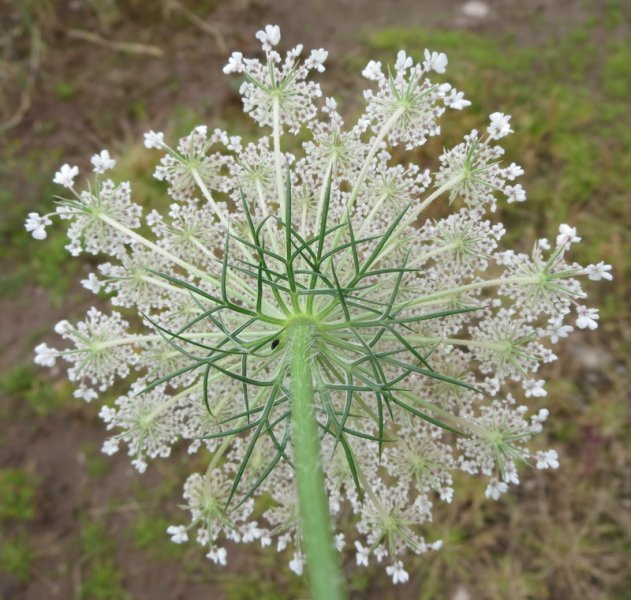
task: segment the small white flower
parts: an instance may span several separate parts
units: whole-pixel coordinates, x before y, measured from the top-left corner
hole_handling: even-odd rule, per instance
[[[43,343],[36,346],[35,351],[36,355],[34,361],[37,364],[48,367],[52,367],[55,365],[56,359],[59,355],[59,351],[49,347],[47,344]]]
[[[186,529],[183,525],[175,526],[177,525],[172,525],[167,528],[167,532],[171,537],[171,541],[177,544],[180,544],[188,541],[188,535]]]
[[[503,480],[507,483],[511,483],[515,485],[519,485],[519,477],[514,464],[509,463],[507,466],[503,475]]]
[[[451,503],[453,499],[454,492],[453,488],[449,487],[444,487],[446,488],[442,488],[439,492],[439,495],[440,499],[448,503]]]
[[[233,52],[229,59],[227,64],[224,66],[223,71],[225,74],[238,73],[242,72],[245,68],[243,61],[243,54],[240,52]]]
[[[354,544],[357,551],[356,554],[356,561],[358,565],[368,566],[369,548],[364,546],[356,540]]]
[[[132,466],[141,474],[145,473],[148,465],[147,462],[139,458],[138,458],[131,461]]]
[[[203,124],[202,124],[195,127],[194,126],[193,132],[197,135],[203,138],[206,138],[208,134],[208,126]]]
[[[324,63],[328,56],[328,51],[321,48],[320,49],[312,50],[310,55],[305,62],[305,65],[309,68],[315,69],[319,72],[324,72],[325,70]]]
[[[301,54],[303,49],[303,44],[299,44],[287,52],[287,59],[289,59],[292,64],[300,55]],[[328,51],[327,54],[328,56]]]
[[[224,566],[227,564],[227,552],[225,548],[213,548],[207,553],[206,557],[210,560],[217,564]]]
[[[293,558],[289,563],[289,567],[292,572],[299,576],[303,575],[305,561],[304,556],[301,552],[298,551],[294,553]]]
[[[30,212],[25,222],[25,227],[26,231],[31,232],[32,237],[38,240],[42,240],[46,238],[46,234],[45,227],[52,224],[52,221],[46,216],[41,216],[35,212]]]
[[[108,150],[103,150],[98,154],[92,155],[91,161],[93,168],[93,172],[100,174],[104,173],[115,166],[116,162],[115,160],[111,158]]]
[[[588,308],[584,306],[579,306],[576,308],[577,316],[576,325],[579,329],[583,329],[588,328],[591,330],[597,329],[598,325],[599,314],[598,309],[592,308]]]
[[[471,102],[464,98],[464,93],[455,89],[451,89],[448,96],[447,94],[444,99],[444,104],[448,107],[457,110],[461,110],[465,108],[471,104]]]
[[[197,543],[202,546],[206,546],[210,540],[210,536],[208,530],[205,528],[200,528],[197,530],[196,539]]]
[[[448,62],[447,57],[445,53],[431,52],[429,50],[425,49],[424,55],[425,59],[424,67],[427,69],[431,69],[437,73],[441,74],[445,73]]]
[[[67,188],[71,188],[74,183],[74,178],[78,175],[79,171],[77,166],[71,166],[65,163],[55,174],[53,181],[55,183],[63,186]]]
[[[498,140],[513,132],[509,123],[512,116],[499,112],[495,112],[490,115],[490,124],[487,128],[487,131],[491,140]]]
[[[388,553],[385,547],[381,545],[374,549],[374,553],[378,561],[380,562],[386,557]]]
[[[540,451],[536,453],[536,469],[555,469],[559,468],[558,453],[554,450],[549,450],[547,451]]]
[[[280,41],[281,34],[279,26],[275,25],[266,25],[264,30],[260,30],[256,33],[256,37],[262,44],[263,50],[267,51],[271,50],[271,47],[276,46]]]
[[[614,278],[610,272],[612,269],[611,265],[606,264],[602,261],[597,264],[587,266],[584,270],[590,280],[597,281],[602,279],[611,280]]]
[[[533,419],[541,423],[545,422],[547,419],[549,415],[549,410],[545,408],[541,408],[538,413]]]
[[[144,144],[146,148],[161,148],[164,143],[164,136],[163,132],[156,132],[152,130],[144,134]]]
[[[370,80],[375,81],[379,80],[383,75],[381,68],[381,62],[377,61],[371,60],[367,65],[362,72],[362,74],[365,78]]]
[[[400,71],[406,70],[412,66],[413,62],[412,58],[408,56],[404,50],[400,50],[397,55],[397,60],[395,64],[395,70]]]
[[[87,279],[81,280],[82,286],[95,294],[100,292],[100,291],[103,286],[103,282],[98,279],[94,273],[90,273]]]
[[[440,550],[443,546],[443,540],[438,540],[434,542],[433,542],[430,546],[432,550],[436,551]]]
[[[105,405],[101,407],[99,412],[99,416],[105,423],[109,423],[113,420],[116,415],[116,410],[108,406]]]
[[[493,478],[489,483],[486,489],[485,494],[486,497],[495,500],[499,500],[500,496],[508,490],[508,486],[506,483],[495,478]]]
[[[325,105],[322,110],[324,111],[322,112],[328,113],[335,112],[337,108],[337,104],[336,100],[332,97],[326,97],[325,100]]]
[[[397,561],[392,565],[386,567],[387,574],[391,576],[394,584],[402,583],[406,583],[409,579],[409,574],[404,570],[403,565],[401,561]]]
[[[508,185],[504,187],[504,191],[507,196],[507,203],[522,202],[526,200],[526,192],[521,184],[517,184],[513,186]]]
[[[523,386],[525,393],[526,397],[543,397],[547,396],[547,393],[543,386],[544,386],[545,382],[544,380],[537,380],[527,379],[523,381]]]
[[[288,545],[290,541],[291,537],[289,534],[283,534],[278,537],[277,544],[277,550],[278,552],[282,552]]]
[[[336,550],[340,552],[344,549],[345,543],[345,534],[343,533],[339,533],[335,535],[335,540],[334,538],[335,546]]]
[[[63,335],[71,331],[72,327],[69,322],[70,321],[64,320],[62,320],[57,323],[54,327],[54,331],[59,335]]]
[[[524,171],[522,167],[513,162],[505,170],[505,172],[507,179],[512,180],[519,176],[523,175]]]
[[[73,393],[73,397],[80,399],[82,399],[87,402],[90,402],[95,399],[98,398],[98,394],[95,390],[84,385],[80,385],[77,389],[75,389]]]
[[[573,327],[568,325],[564,325],[559,321],[553,318],[549,322],[551,326],[550,336],[550,340],[552,343],[556,343],[562,338],[566,338],[574,329]]]
[[[102,448],[102,452],[107,455],[113,455],[119,451],[119,440],[112,438],[110,438],[103,443]]]
[[[242,531],[242,535],[241,540],[244,543],[250,543],[257,539],[259,539],[263,533],[263,530],[259,528],[256,521],[251,521],[246,524]]]
[[[559,234],[556,239],[557,246],[569,245],[573,243],[581,242],[581,237],[577,236],[576,228],[570,226],[566,224],[561,224],[559,227]]]

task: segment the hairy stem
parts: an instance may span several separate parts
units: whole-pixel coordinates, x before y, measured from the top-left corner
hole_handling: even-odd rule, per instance
[[[314,410],[314,397],[312,375],[311,358],[314,329],[311,323],[295,322],[291,332],[291,391],[294,459],[300,519],[300,526],[306,557],[311,592],[313,600],[342,600],[344,596],[342,590],[342,581],[334,550],[329,510],[320,458],[320,446]]]

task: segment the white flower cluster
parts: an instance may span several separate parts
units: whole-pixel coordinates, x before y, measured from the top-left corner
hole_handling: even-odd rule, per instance
[[[502,147],[488,144],[512,132],[507,124],[498,128],[497,123],[498,115],[505,116],[495,112],[491,117],[491,123],[487,129],[488,135],[487,139],[480,139],[477,129],[465,136],[465,141],[453,148],[444,152],[440,157],[441,167],[436,175],[436,184],[449,191],[449,197],[452,201],[459,197],[471,208],[479,208],[487,202],[491,211],[495,211],[497,199],[496,192],[503,192],[509,203],[526,201],[525,192],[520,184],[506,185],[524,172],[515,162],[506,167],[500,166],[499,160],[505,152]]]
[[[258,32],[257,37],[262,43],[266,59],[263,64],[257,59],[244,58],[241,52],[233,52],[224,70],[225,74],[236,73],[243,74],[245,80],[239,89],[243,99],[245,112],[261,125],[270,125],[274,123],[295,133],[316,116],[317,112],[315,100],[321,96],[320,86],[314,82],[306,80],[311,71],[323,72],[328,52],[322,49],[313,50],[301,65],[299,60],[303,50],[303,45],[296,46],[287,53],[284,60],[274,48],[280,41],[280,30],[278,26],[267,26],[265,30]]]
[[[173,541],[181,544],[194,535],[214,563],[226,564],[224,540],[292,548],[289,567],[300,575],[306,562],[295,494],[289,394],[290,330],[297,318],[309,320],[315,333],[312,373],[318,426],[323,430],[322,453],[331,515],[341,530],[335,539],[337,549],[355,551],[358,565],[383,562],[394,583],[406,582],[405,555],[439,549],[441,541],[425,541],[419,531],[431,519],[434,502],[450,502],[456,493],[451,475],[457,470],[487,478],[487,497],[496,499],[518,480],[518,463],[527,461],[540,470],[559,467],[555,450],[529,450],[528,441],[540,431],[549,411],[537,408],[533,417],[514,397],[516,381],[527,399],[546,396],[540,365],[556,359],[551,346],[572,332],[571,312],[578,328],[596,329],[599,312],[582,304],[586,296],[579,279],[611,279],[610,267],[602,263],[583,267],[567,259],[572,245],[581,241],[573,227],[561,224],[555,243],[538,239],[531,254],[499,249],[505,229],[488,218],[498,201],[524,201],[525,191],[513,181],[524,172],[517,164],[502,165],[499,140],[512,132],[508,115],[493,113],[484,137],[474,130],[460,144],[442,154],[438,171],[400,162],[397,144],[413,149],[440,132],[439,119],[447,108],[463,109],[470,103],[447,83],[433,83],[430,74],[446,72],[447,56],[428,50],[420,63],[401,51],[391,72],[372,60],[362,74],[377,86],[364,94],[367,107],[354,125],[346,129],[336,107],[307,76],[324,70],[325,50],[315,50],[301,63],[302,45],[290,50],[283,60],[277,50],[280,28],[270,25],[258,33],[264,61],[233,53],[223,71],[240,75],[244,109],[268,134],[249,144],[222,131],[198,127],[171,149],[160,132],[146,133],[145,146],[164,152],[154,176],[167,182],[172,203],[166,216],[152,210],[141,222],[141,208],[131,201],[131,185],[101,178],[116,163],[105,149],[93,157],[94,181],[86,190],[74,190],[78,167],[63,165],[53,180],[75,194],[49,215],[28,214],[26,229],[42,240],[54,214],[69,221],[70,251],[111,256],[82,282],[93,293],[107,292],[133,328],[116,312],[108,316],[92,308],[76,326],[64,321],[55,328],[66,343],[59,351],[41,343],[36,349],[36,363],[52,367],[59,356],[70,363],[68,377],[78,385],[77,395],[89,401],[121,379],[130,378],[130,390],[100,412],[112,435],[103,450],[112,454],[124,445],[137,469],[144,472],[150,459],[168,456],[173,445],[184,439],[190,451],[210,454],[208,472],[189,476],[183,493],[192,522],[168,527]],[[445,219],[418,221],[435,201],[454,204],[457,210]],[[284,131],[303,135],[303,155],[295,156],[281,149]],[[254,512],[255,501],[265,495],[264,511]],[[354,512],[355,535],[344,517]]]
[[[471,104],[465,99],[463,93],[456,90],[448,83],[438,84],[433,83],[425,76],[431,72],[445,73],[447,62],[446,54],[426,51],[424,62],[415,64],[412,58],[407,55],[402,49],[397,56],[394,75],[384,75],[380,62],[370,61],[362,73],[367,79],[377,82],[378,88],[376,92],[368,90],[363,93],[368,103],[366,113],[360,122],[364,126],[369,126],[381,139],[385,139],[390,144],[405,143],[407,149],[412,149],[425,143],[428,136],[438,135],[441,131],[437,120],[444,112],[446,107],[460,110]]]

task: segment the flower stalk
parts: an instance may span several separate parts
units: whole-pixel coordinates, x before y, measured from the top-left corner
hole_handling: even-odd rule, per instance
[[[314,408],[313,365],[315,326],[309,319],[293,324],[289,333],[291,337],[291,395],[294,459],[300,521],[300,526],[306,558],[311,592],[314,600],[340,600],[345,597],[342,592],[342,580],[334,549],[329,511],[320,456],[321,450]]]

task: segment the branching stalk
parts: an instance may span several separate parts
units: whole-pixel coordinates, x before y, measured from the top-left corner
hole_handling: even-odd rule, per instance
[[[280,115],[280,101],[278,96],[273,97],[273,133],[274,153],[275,175],[278,199],[280,210],[280,214],[284,214],[285,210],[285,195],[282,171],[282,159],[280,147],[280,136],[281,132]]]

